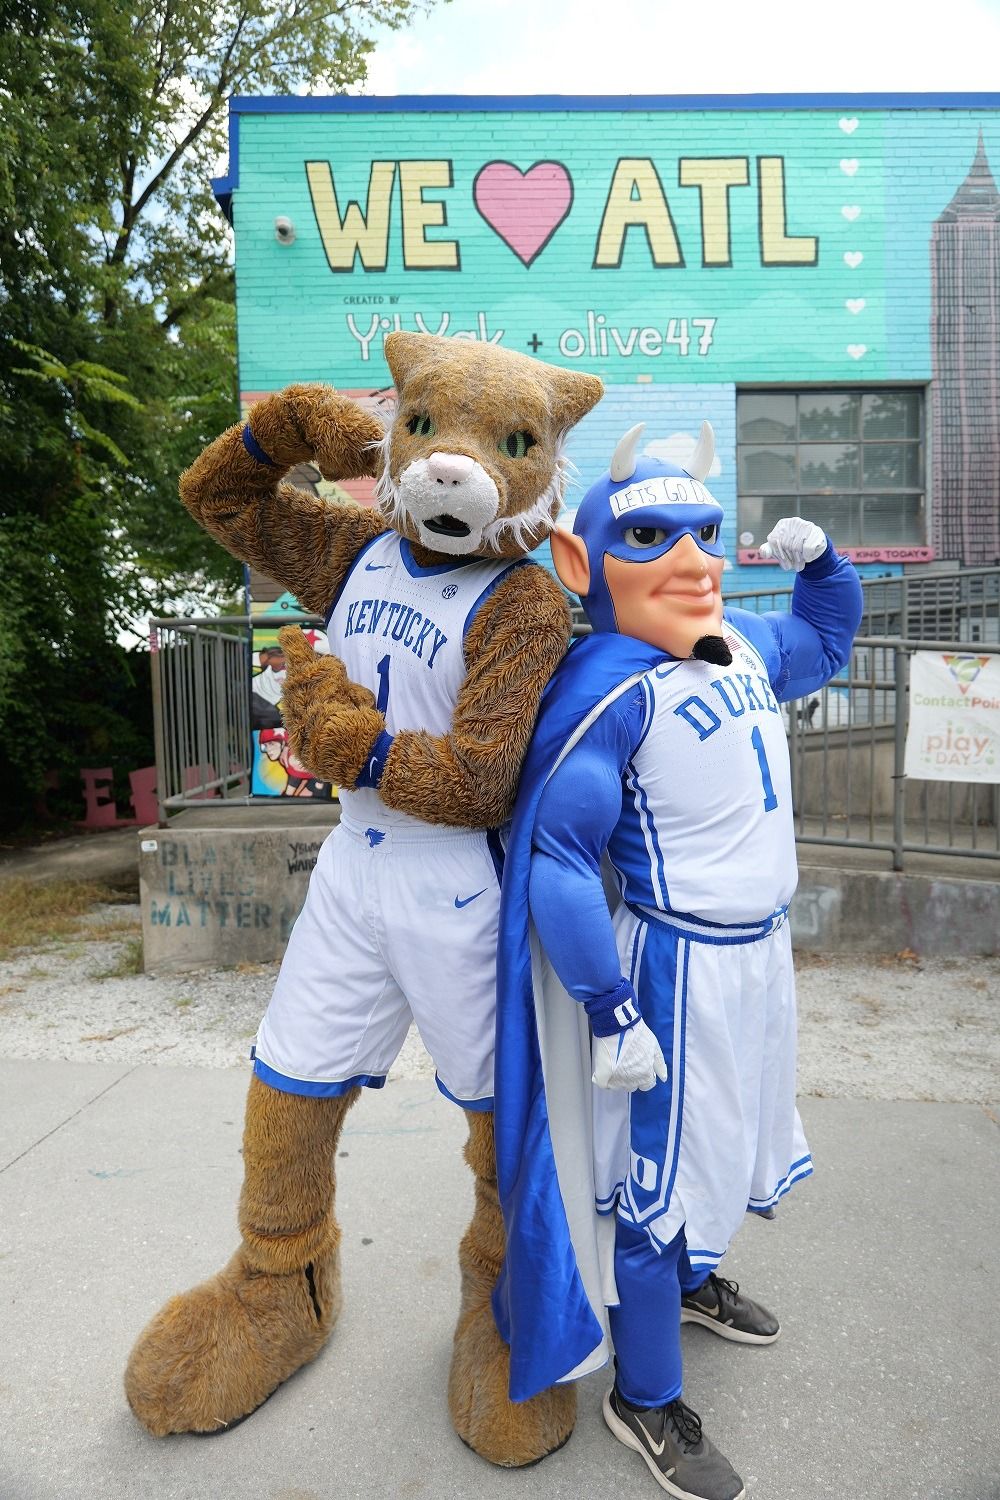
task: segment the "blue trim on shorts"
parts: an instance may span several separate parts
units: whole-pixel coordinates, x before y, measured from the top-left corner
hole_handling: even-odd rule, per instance
[[[485,1113],[494,1112],[494,1100],[492,1096],[488,1098],[479,1100],[463,1100],[452,1094],[443,1083],[439,1076],[435,1073],[435,1083],[441,1094],[451,1102],[468,1111]]]
[[[765,1211],[776,1203],[798,1182],[813,1174],[814,1169],[811,1155],[807,1155],[791,1165],[785,1177],[781,1179],[772,1195],[763,1199],[749,1199],[747,1210],[757,1212]]]
[[[253,1073],[265,1083],[281,1092],[312,1097],[339,1097],[356,1087],[382,1088],[386,1081],[386,1076],[362,1074],[343,1081],[331,1082],[318,1082],[295,1079],[282,1074],[255,1057]]]

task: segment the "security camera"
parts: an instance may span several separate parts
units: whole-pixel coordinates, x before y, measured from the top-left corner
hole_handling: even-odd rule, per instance
[[[295,226],[287,216],[277,216],[274,221],[275,238],[281,243],[287,245],[293,243],[296,237]]]

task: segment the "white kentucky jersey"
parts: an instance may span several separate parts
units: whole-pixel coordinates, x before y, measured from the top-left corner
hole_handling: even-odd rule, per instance
[[[734,655],[730,667],[690,659],[662,664],[645,675],[646,720],[642,737],[623,773],[623,812],[608,849],[627,902],[725,924],[761,921],[790,900],[797,882],[788,749],[783,721],[763,660],[751,644],[727,620],[724,632]]]
[[[422,567],[414,560],[409,542],[391,530],[378,536],[355,559],[328,618],[329,649],[341,658],[351,680],[370,689],[392,735],[409,729],[439,736],[449,731],[457,697],[467,673],[463,641],[479,606],[517,562],[479,559]],[[386,825],[416,824],[422,821],[386,806],[375,788],[340,791],[342,807],[351,820]]]

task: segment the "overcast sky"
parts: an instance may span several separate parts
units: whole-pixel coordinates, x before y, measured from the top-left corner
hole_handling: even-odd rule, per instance
[[[1000,0],[856,0],[758,0],[755,4],[742,0],[608,0],[451,0],[401,33],[385,33],[369,66],[368,94],[425,93],[625,93],[959,91],[1000,90]]]

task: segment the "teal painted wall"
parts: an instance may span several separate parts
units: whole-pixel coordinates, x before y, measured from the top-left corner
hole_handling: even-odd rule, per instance
[[[988,159],[1000,167],[1000,113],[997,108],[853,109],[849,108],[542,110],[525,108],[423,112],[286,111],[241,113],[233,195],[241,387],[246,401],[298,379],[326,380],[346,389],[369,392],[391,383],[379,346],[382,332],[394,326],[501,339],[507,346],[598,373],[609,385],[608,397],[574,434],[570,451],[585,483],[604,467],[622,429],[646,419],[648,441],[679,445],[706,415],[718,430],[719,472],[711,481],[730,517],[729,555],[735,559],[735,390],[742,384],[929,382],[931,378],[931,227],[968,174],[982,129]],[[605,258],[621,265],[596,265],[602,223],[622,159],[642,162],[640,187],[619,186],[619,208],[649,218],[650,235],[638,223],[604,244]],[[351,201],[369,221],[370,245],[349,270],[332,271],[328,256],[344,249],[339,224]],[[422,175],[451,185],[424,188],[423,229],[418,192],[408,194],[410,249],[404,254],[402,173],[421,161],[440,164]],[[788,582],[769,568],[735,568],[730,589]],[[728,161],[729,190],[680,184],[714,170],[704,164],[719,157]],[[294,244],[277,243],[273,221],[281,214],[294,222]],[[373,162],[398,164],[384,167],[384,192],[369,191]],[[453,258],[457,268],[413,268],[415,259]],[[332,182],[338,204],[323,211],[321,198]]]

